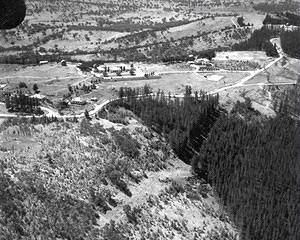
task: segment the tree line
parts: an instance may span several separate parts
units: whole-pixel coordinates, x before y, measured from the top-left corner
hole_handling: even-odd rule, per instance
[[[284,12],[286,13],[281,13],[276,15],[276,17],[272,16],[274,15],[267,14],[263,22],[263,24],[267,24],[280,25],[287,24],[296,26],[300,26],[300,17],[299,15],[288,12]]]
[[[285,0],[284,2],[276,3],[273,1],[269,3],[268,2],[264,2],[256,4],[253,7],[255,10],[264,12],[269,13],[274,13],[288,11],[294,11],[298,9],[299,9],[299,2],[298,2],[291,0]]]
[[[118,106],[121,106],[132,111],[143,120],[145,124],[165,136],[178,156],[187,163],[195,153],[198,152],[201,144],[205,139],[210,130],[210,129],[218,118],[220,113],[219,108],[219,96],[210,96],[202,91],[195,91],[193,94],[191,87],[187,86],[183,98],[173,98],[170,93],[166,95],[162,90],[152,95],[150,87],[146,85],[142,90],[129,88],[121,88],[119,92],[119,97],[123,99],[111,104],[110,107],[114,108]]]
[[[41,109],[40,108],[40,103],[39,99],[35,98],[23,93],[22,91],[17,91],[17,92],[13,94],[8,92],[5,96],[5,105],[9,112],[14,112],[31,113],[38,114],[38,115],[43,113]]]

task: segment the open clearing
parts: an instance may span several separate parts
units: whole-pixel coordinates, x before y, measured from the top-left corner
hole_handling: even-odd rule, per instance
[[[228,51],[226,52],[217,52],[215,57],[214,60],[222,61],[227,60],[231,60],[250,61],[267,61],[273,58],[268,57],[265,52],[261,51]]]
[[[193,90],[202,90],[209,91],[233,84],[237,82],[244,77],[247,76],[247,73],[221,73],[218,75],[222,75],[223,79],[220,81],[209,81],[208,79],[214,76],[214,73],[176,73],[172,74],[161,75],[161,79],[150,80],[136,81],[125,82],[127,81],[111,83],[102,83],[97,91],[105,92],[109,92],[109,90],[118,89],[121,87],[130,87],[134,88],[138,87],[142,87],[146,84],[149,84],[153,89],[155,91],[159,89],[164,91],[166,94],[169,92],[176,94],[182,94],[185,90],[185,86],[190,85]]]
[[[15,89],[20,82],[25,82],[29,89],[32,89],[33,84],[37,84],[39,88],[41,94],[47,96],[52,100],[55,98],[60,97],[68,91],[67,86],[74,83],[84,79],[86,77],[76,68],[75,64],[64,67],[59,64],[55,63],[50,63],[45,65],[35,66],[30,66],[24,67],[19,65],[13,66],[5,72],[0,72],[0,82],[9,84],[7,89]],[[3,69],[5,67],[2,65]]]

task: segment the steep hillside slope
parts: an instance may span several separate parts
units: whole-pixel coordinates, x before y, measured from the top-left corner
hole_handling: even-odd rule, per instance
[[[106,120],[101,120],[90,123],[85,120],[80,123],[55,123],[44,124],[30,123],[24,120],[5,121],[1,126],[0,183],[0,239],[29,239],[43,237],[50,239],[130,239],[175,239],[237,239],[237,232],[217,200],[209,185],[193,178],[189,166],[179,160],[162,138],[135,120],[131,120],[129,125],[114,124]]]

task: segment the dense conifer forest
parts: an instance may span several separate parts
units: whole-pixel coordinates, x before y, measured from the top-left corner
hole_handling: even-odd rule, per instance
[[[269,13],[275,13],[287,11],[296,11],[299,7],[299,2],[288,0],[284,1],[282,1],[278,3],[271,1],[262,2],[255,5],[253,7],[255,10],[264,12]]]
[[[23,93],[24,92],[20,91],[15,94],[11,94],[11,93],[6,94],[5,99],[6,108],[11,112],[31,113],[37,114],[39,115],[43,113],[39,106],[40,106],[40,104],[39,99],[35,98]]]
[[[255,30],[249,39],[243,42],[239,43],[233,45],[233,50],[240,51],[265,51],[268,57],[269,56],[274,57],[278,57],[279,55],[277,51],[275,46],[270,42],[270,39],[278,36],[279,35],[279,31],[277,30],[273,30],[266,27],[262,27],[261,29],[257,30]]]
[[[289,25],[300,26],[300,16],[297,15],[289,12],[284,12],[286,13],[281,13],[274,16],[267,14],[266,18],[264,19],[263,24],[270,24],[277,25],[277,24],[281,25],[285,24]]]
[[[289,90],[280,95],[276,110],[279,115],[273,119],[266,119],[251,107],[251,100],[247,98],[245,103],[238,102],[230,114],[223,114],[218,107],[218,97],[207,96],[203,93],[198,93],[192,96],[191,88],[186,87],[185,97],[181,99],[166,95],[162,91],[152,95],[147,87],[142,91],[130,89],[121,89],[119,93],[123,99],[109,107],[114,108],[120,105],[131,110],[147,124],[165,135],[178,156],[187,162],[191,161],[192,169],[196,175],[212,184],[241,231],[242,239],[248,240],[261,239],[295,240],[300,238],[299,220],[299,180],[298,175],[300,171],[300,129],[298,121],[288,115],[300,112],[297,106],[299,93],[299,88]]]
[[[145,86],[142,92],[136,89],[126,88],[128,89],[121,88],[119,94],[123,99],[118,102],[116,102],[110,107],[123,106],[132,111],[143,120],[145,124],[166,136],[177,155],[183,160],[188,162],[194,154],[198,152],[202,142],[205,140],[208,133],[220,114],[218,103],[219,96],[209,96],[202,92],[195,92],[193,95],[191,87],[187,86],[185,94],[183,98],[174,98],[170,95],[160,91],[155,94],[150,94],[149,87]]]
[[[300,116],[300,86],[298,85],[294,87],[289,89],[288,89],[283,92],[278,92],[274,93],[274,98],[273,107],[274,109],[277,113],[288,114],[293,117],[299,118]]]
[[[287,31],[282,33],[280,37],[281,37],[282,49],[283,47],[284,52],[291,56],[292,57],[296,58],[300,58],[300,30],[296,30],[294,31]]]
[[[300,238],[299,223],[300,219],[299,212],[299,180],[298,175],[300,170],[299,159],[300,129],[294,120],[285,116],[280,116],[264,122],[257,121],[247,122],[235,116],[221,118],[215,125],[209,135],[208,139],[202,147],[199,155],[193,159],[193,169],[200,176],[206,178],[215,188],[242,231],[242,239],[275,239],[279,240],[296,239]]]

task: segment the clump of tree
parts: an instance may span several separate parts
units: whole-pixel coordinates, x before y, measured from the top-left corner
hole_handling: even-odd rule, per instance
[[[205,139],[211,128],[219,116],[219,96],[210,96],[203,92],[195,92],[193,95],[191,87],[187,86],[186,91],[183,98],[173,98],[170,94],[166,95],[163,91],[159,91],[155,94],[150,94],[151,90],[146,87],[143,89],[143,93],[140,89],[133,89],[129,88],[125,89],[120,89],[120,94],[123,98],[116,102],[111,104],[116,107],[121,106],[130,110],[143,120],[145,124],[162,134],[167,138],[177,155],[186,162],[189,162],[192,156],[199,151],[201,144]]]
[[[291,0],[286,0],[283,2],[278,3],[272,2],[264,2],[256,4],[253,7],[255,10],[264,12],[269,13],[275,13],[287,11],[292,11],[292,12],[299,8],[299,2],[298,2]]]
[[[237,23],[238,23],[240,27],[242,27],[246,26],[245,22],[244,21],[244,17],[241,16],[237,18]]]
[[[242,239],[269,239],[288,240],[297,239],[299,235],[299,194],[299,170],[300,128],[297,122],[286,116],[281,115],[275,118],[264,121],[246,121],[234,114],[221,117],[211,130],[207,140],[202,146],[199,155],[193,158],[192,165],[194,172],[200,177],[205,179],[212,184],[233,216],[242,233]]]
[[[275,111],[279,114],[291,115],[292,116],[298,118],[300,117],[300,86],[298,85],[297,85],[293,87],[284,91],[285,92],[276,91],[274,94],[273,99],[274,99],[273,103],[273,107]],[[300,80],[300,76],[299,78],[298,82]]]
[[[282,13],[282,12],[275,15],[273,15],[267,14],[263,22],[263,24],[283,25],[289,24],[288,25],[300,26],[300,16],[289,12]]]
[[[283,51],[292,57],[299,58],[300,58],[300,44],[299,46],[300,38],[300,30],[298,29],[299,30],[290,31],[286,31],[281,33],[280,37]]]
[[[276,46],[271,43],[270,40],[271,38],[279,36],[279,31],[277,30],[268,29],[267,27],[262,27],[261,29],[257,30],[254,31],[250,38],[250,39],[247,40],[233,45],[233,50],[242,51],[265,51],[268,57],[269,56],[274,57],[278,57],[279,55],[277,51]]]
[[[260,112],[256,110],[252,107],[252,103],[250,98],[246,97],[244,102],[237,101],[237,103],[236,103],[231,111],[231,114],[238,114],[243,117],[246,121],[248,121],[252,120],[252,119],[257,117],[261,117],[261,116]]]
[[[6,94],[5,100],[6,108],[11,112],[31,113],[33,113],[39,115],[43,113],[41,109],[40,108],[40,104],[39,99],[31,97],[30,96],[25,94],[21,91],[17,92],[19,93],[12,94],[10,93]]]
[[[39,93],[40,92],[39,89],[38,85],[35,83],[33,86],[33,90],[35,93]]]
[[[141,149],[141,144],[135,139],[126,131],[123,128],[123,130],[119,132],[117,131],[112,132],[113,137],[115,141],[120,148],[123,153],[127,156],[131,158],[135,158],[139,156],[139,149]]]

